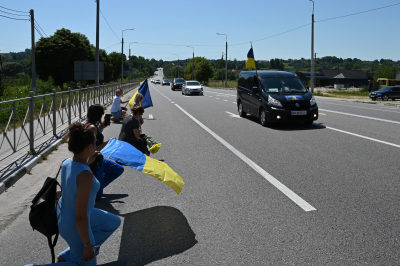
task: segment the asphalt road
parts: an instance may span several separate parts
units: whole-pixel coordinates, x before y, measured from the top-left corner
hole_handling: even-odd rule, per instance
[[[164,161],[184,178],[185,186],[179,196],[168,186],[153,178],[126,167],[124,174],[105,189],[106,197],[97,203],[97,207],[120,215],[123,222],[117,232],[103,245],[98,259],[99,265],[342,265],[398,265],[400,260],[399,223],[400,212],[398,205],[400,186],[398,181],[400,149],[400,109],[398,108],[339,101],[327,98],[317,98],[321,116],[313,125],[289,124],[263,128],[254,117],[238,118],[236,103],[236,91],[205,88],[204,96],[183,96],[180,91],[171,91],[170,87],[149,83],[154,107],[146,109],[143,131],[162,144],[160,151],[152,157]],[[27,219],[27,207],[0,234],[0,265],[23,265],[27,263],[45,263],[49,261],[46,239],[30,229]],[[106,137],[117,137],[121,126],[115,124],[105,130]],[[62,239],[56,247],[58,252],[67,246]]]

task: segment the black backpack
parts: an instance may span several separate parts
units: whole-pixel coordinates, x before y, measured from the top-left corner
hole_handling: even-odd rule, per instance
[[[29,215],[29,220],[31,225],[33,229],[38,231],[47,237],[49,246],[51,251],[52,263],[55,263],[55,257],[54,248],[57,242],[59,234],[58,228],[57,209],[57,205],[58,201],[56,198],[57,185],[61,187],[59,183],[56,181],[61,169],[61,165],[55,178],[47,177],[46,181],[45,181],[43,186],[35,197],[32,201],[31,209]],[[54,241],[52,241],[52,236],[55,235]]]

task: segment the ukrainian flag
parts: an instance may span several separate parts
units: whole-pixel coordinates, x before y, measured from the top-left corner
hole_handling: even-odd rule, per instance
[[[256,66],[254,56],[253,49],[252,46],[247,55],[246,65],[246,68],[251,68],[256,69]]]
[[[134,94],[132,98],[130,99],[129,104],[130,108],[132,108],[134,101],[135,98],[138,92],[140,92],[144,97],[143,102],[142,100],[141,104],[143,107],[144,108],[152,107],[153,105],[152,101],[148,84],[147,79],[146,79],[139,88]]]
[[[152,158],[147,156],[138,150],[130,144],[126,142],[114,139],[110,139],[108,143],[101,151],[102,155],[115,161],[122,163],[131,167],[136,170],[144,173],[154,177],[172,187],[178,195],[180,193],[184,185],[183,179],[180,175],[175,172],[165,163]]]

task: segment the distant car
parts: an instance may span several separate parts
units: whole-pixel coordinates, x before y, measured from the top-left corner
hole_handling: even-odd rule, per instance
[[[152,84],[154,81],[154,79],[152,77],[150,81],[151,81]]]
[[[170,85],[170,84],[169,80],[165,79],[162,81],[162,86],[166,85]]]
[[[201,84],[197,81],[186,81],[184,85],[183,83],[182,90],[182,94],[186,95],[190,95],[194,94],[203,95],[203,89],[202,84]]]
[[[173,83],[171,83],[171,90],[175,91],[175,89],[182,89],[182,85],[186,82],[185,81],[183,78],[174,78]]]
[[[161,84],[161,81],[159,79],[155,79],[154,82],[156,84]]]
[[[374,102],[377,98],[381,98],[383,100],[387,101],[391,98],[394,102],[396,99],[400,99],[400,87],[396,86],[388,86],[382,88],[377,91],[374,91],[369,94],[369,96]]]

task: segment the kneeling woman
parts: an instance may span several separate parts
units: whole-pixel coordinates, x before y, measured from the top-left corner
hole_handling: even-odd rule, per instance
[[[147,145],[145,140],[141,138],[141,125],[140,121],[142,120],[142,116],[144,112],[144,108],[141,106],[136,106],[131,109],[132,114],[128,116],[123,120],[121,130],[119,137],[118,139],[129,143],[137,149],[146,155],[150,155],[149,149],[148,151]]]
[[[62,195],[57,205],[58,225],[60,234],[70,246],[58,256],[57,262],[63,262],[57,265],[72,265],[93,266],[97,265],[94,248],[103,244],[108,238],[119,226],[121,222],[119,217],[115,215],[99,209],[94,208],[96,195],[101,185],[94,176],[88,165],[92,163],[98,155],[96,151],[96,138],[91,130],[86,130],[80,123],[76,123],[69,126],[70,132],[68,146],[69,151],[73,152],[73,157],[64,161],[62,165],[61,177]]]
[[[113,181],[119,177],[124,172],[124,168],[120,165],[105,158],[100,160],[97,166],[92,165],[92,169],[96,177],[100,183],[100,188],[97,194],[97,199],[100,199],[103,194],[103,189],[109,185]],[[84,124],[84,128],[91,130],[95,134],[96,138],[96,151],[101,151],[107,144],[109,140],[104,141],[104,136],[102,133],[103,129],[108,126],[102,118],[104,114],[103,106],[96,104],[89,107],[87,115],[87,120]]]

